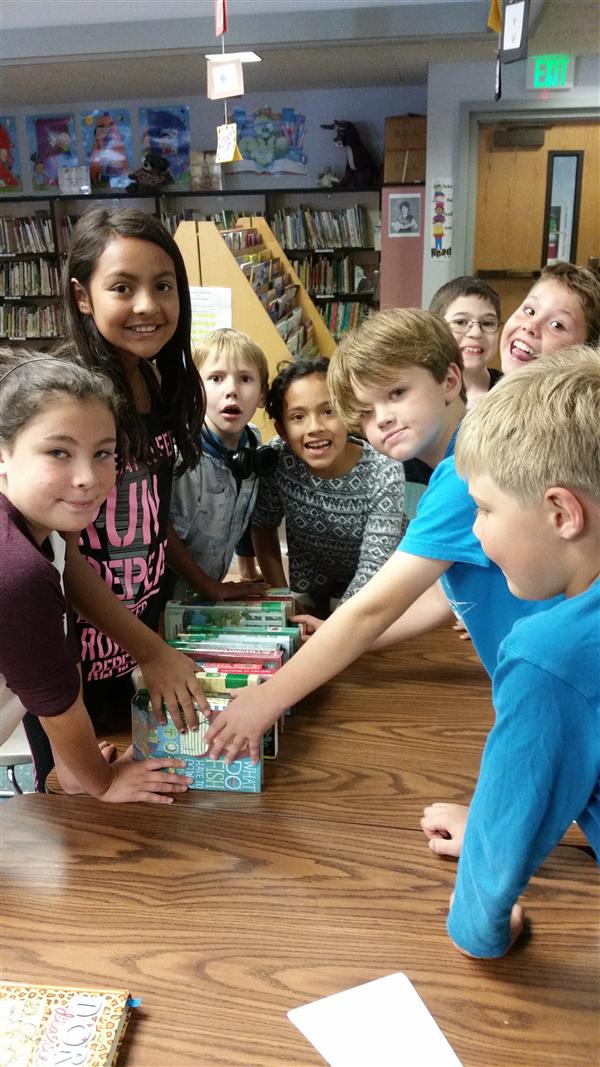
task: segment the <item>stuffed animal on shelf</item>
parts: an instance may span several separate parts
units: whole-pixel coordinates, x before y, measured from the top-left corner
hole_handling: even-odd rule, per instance
[[[326,166],[323,171],[318,177],[318,182],[320,186],[327,188],[335,187],[336,185],[340,184],[341,180],[338,176],[334,174],[331,167]]]
[[[128,176],[132,183],[126,187],[128,192],[145,192],[154,191],[173,182],[169,167],[168,161],[160,155],[147,151],[142,161],[142,166]]]
[[[335,120],[332,124],[321,124],[321,128],[335,130],[334,143],[339,147],[343,148],[346,154],[346,169],[339,187],[348,188],[355,188],[363,186],[379,186],[379,168],[362,142],[356,126],[351,122]]]

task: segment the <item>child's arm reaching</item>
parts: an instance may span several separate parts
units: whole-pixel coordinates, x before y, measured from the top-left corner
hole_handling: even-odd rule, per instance
[[[288,581],[283,566],[279,536],[278,527],[262,527],[252,526],[252,541],[257,560],[261,571],[268,585],[274,588],[287,587]]]
[[[454,898],[448,920],[448,931],[457,948],[473,956],[487,958],[503,955],[513,944],[516,903],[531,877],[575,818],[597,827],[597,813],[593,810],[599,772],[597,708],[577,690],[577,686],[533,665],[510,657],[510,642],[519,631],[517,626],[501,650],[494,680],[496,722],[486,742],[477,786],[471,804],[459,861]]]
[[[439,582],[435,583],[427,590],[396,620],[372,644],[369,651],[380,651],[448,624],[455,618]],[[305,640],[321,627],[323,620],[311,615],[302,614],[292,617],[291,622],[305,623],[308,635]]]
[[[49,738],[55,758],[59,778],[64,767],[77,782],[83,790],[101,800],[108,802],[128,802],[145,801],[155,803],[172,803],[172,794],[185,792],[192,779],[169,773],[168,768],[185,768],[185,762],[177,759],[157,759],[138,761],[121,758],[112,763],[107,762],[98,746],[90,719],[80,694],[76,702],[60,715],[39,717]]]
[[[440,855],[459,857],[467,821],[468,807],[462,805],[442,803],[434,803],[424,809],[424,814],[420,821],[421,826],[428,840],[430,849]]]
[[[229,763],[248,745],[252,759],[258,759],[261,734],[277,720],[285,708],[295,704],[306,695],[336,675],[370,647],[377,636],[447,569],[448,563],[396,552],[364,588],[338,609],[280,671],[256,690],[247,689],[219,714],[207,733],[206,738],[213,759],[225,751]]]
[[[193,662],[190,658],[171,648],[121,603],[79,551],[77,535],[66,535],[67,551],[64,575],[65,588],[71,604],[80,615],[102,631],[108,634],[132,656],[141,668],[153,707],[159,710],[165,702],[177,727],[181,728],[186,725],[195,730],[198,726],[198,718],[194,703],[198,704],[203,711],[207,711],[207,702],[201,687],[195,676]]]
[[[193,589],[209,601],[218,602],[262,595],[265,590],[265,582],[263,578],[251,581],[226,581],[220,582],[211,578],[194,560],[188,551],[184,543],[178,536],[173,526],[169,525],[167,532],[167,561],[170,567]]]

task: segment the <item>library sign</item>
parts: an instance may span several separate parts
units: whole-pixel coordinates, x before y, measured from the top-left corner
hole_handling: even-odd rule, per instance
[[[549,55],[530,56],[527,61],[527,71],[526,88],[532,90],[564,90],[572,88],[574,84],[575,57],[567,54],[547,54]]]

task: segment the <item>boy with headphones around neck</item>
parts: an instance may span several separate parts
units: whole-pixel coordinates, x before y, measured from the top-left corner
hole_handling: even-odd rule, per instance
[[[173,595],[178,599],[188,586],[209,600],[221,601],[262,594],[266,588],[263,580],[225,581],[238,543],[247,529],[255,503],[260,475],[272,472],[276,457],[272,450],[262,446],[258,429],[249,424],[257,408],[264,406],[268,379],[268,366],[264,353],[248,335],[232,329],[220,329],[206,335],[194,354],[194,360],[202,378],[206,393],[206,413],[202,433],[202,457],[196,469],[187,472],[173,484],[170,516],[175,535],[169,538],[168,549],[169,564],[178,576]]]

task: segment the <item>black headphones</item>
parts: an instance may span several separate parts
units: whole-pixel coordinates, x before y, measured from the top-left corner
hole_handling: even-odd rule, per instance
[[[207,426],[203,425],[201,432],[203,447],[206,453],[222,460],[237,480],[241,481],[252,476],[264,476],[274,473],[278,463],[278,453],[268,446],[259,445],[254,431],[247,425],[242,440],[247,441],[247,445],[243,445],[236,450],[228,449],[210,430]]]

